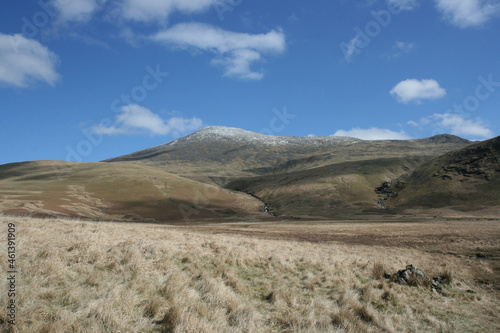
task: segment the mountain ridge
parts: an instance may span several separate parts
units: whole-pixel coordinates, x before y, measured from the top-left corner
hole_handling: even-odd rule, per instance
[[[348,137],[307,137],[279,136],[263,134],[232,127],[216,126],[208,126],[184,137],[159,145],[121,156],[105,160],[105,162],[125,161],[153,157],[159,154],[163,151],[167,152],[175,148],[180,144],[204,144],[208,143],[215,144],[237,144],[246,145],[257,144],[265,146],[277,146],[306,144],[321,145],[331,145],[346,144],[363,141],[359,139]]]
[[[265,170],[275,170],[276,166],[290,164],[290,161],[303,161],[295,164],[295,168],[307,168],[318,167],[325,163],[336,162],[341,162],[345,160],[363,160],[382,157],[402,157],[413,154],[415,159],[423,156],[434,157],[451,150],[461,147],[471,142],[452,135],[440,135],[435,138],[406,140],[378,140],[370,141],[347,137],[337,137],[333,136],[321,137],[272,136],[229,127],[214,126],[202,129],[184,137],[156,146],[106,160],[103,162],[129,162],[145,164],[165,168],[170,172],[198,179],[209,172],[211,177],[231,177],[259,175]]]
[[[260,219],[273,219],[287,217],[310,219],[321,219],[382,216],[389,212],[381,208],[380,201],[384,194],[376,193],[381,184],[389,183],[425,166],[428,162],[470,146],[471,142],[453,135],[444,134],[422,139],[402,140],[364,140],[347,137],[303,137],[271,136],[235,128],[216,126],[202,129],[184,137],[160,145],[96,163],[79,163],[42,161],[0,166],[0,210],[21,213],[77,216],[81,217],[126,220],[148,220],[161,221],[184,220],[193,218],[209,220]],[[396,200],[387,202],[391,212],[403,212],[409,207]]]
[[[194,142],[201,143],[207,141],[231,141],[243,144],[256,143],[267,145],[304,144],[347,144],[365,141],[407,141],[437,143],[470,143],[470,141],[451,134],[440,134],[427,138],[403,140],[365,140],[353,137],[341,136],[315,136],[309,137],[269,135],[245,130],[239,128],[220,126],[208,126],[186,136],[152,147],[144,149],[125,155],[104,160],[105,162],[122,161],[129,159],[139,159],[133,155],[146,157],[154,156],[155,153],[174,147],[177,143]]]

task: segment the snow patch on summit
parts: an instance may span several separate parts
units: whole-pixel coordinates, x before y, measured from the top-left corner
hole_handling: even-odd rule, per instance
[[[306,137],[276,136],[268,135],[236,128],[220,126],[210,126],[197,131],[191,134],[164,144],[142,150],[135,153],[141,155],[148,155],[174,148],[189,149],[182,144],[192,144],[201,147],[211,144],[225,143],[246,145],[265,146],[269,147],[276,146],[285,146],[297,148],[305,148],[313,146],[332,146],[347,145],[363,141],[360,139],[349,137],[339,137],[335,136],[319,137]]]
[[[176,141],[205,142],[222,140],[234,142],[249,143],[257,143],[270,146],[271,145],[285,145],[289,144],[298,145],[302,144],[307,145],[313,144],[317,145],[334,144],[348,144],[358,142],[363,140],[349,137],[338,137],[334,136],[324,137],[303,137],[281,136],[266,135],[237,128],[220,126],[211,126],[202,129],[194,133]]]

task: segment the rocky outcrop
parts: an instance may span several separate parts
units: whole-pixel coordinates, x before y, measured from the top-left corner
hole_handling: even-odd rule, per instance
[[[448,207],[455,210],[471,212],[481,210],[487,213],[488,209],[499,207],[498,187],[500,183],[500,137],[471,144],[466,147],[450,152],[422,164],[412,171],[401,176],[391,182],[384,183],[374,191],[386,197],[379,198],[379,205],[383,207],[389,206],[394,209],[422,208],[441,208]]]
[[[427,286],[434,292],[438,292],[444,295],[443,288],[446,285],[451,285],[451,283],[454,275],[450,272],[446,272],[441,275],[433,277],[432,279],[427,276],[424,271],[410,264],[406,266],[406,268],[398,271],[392,275],[385,273],[384,275],[386,279],[390,279],[396,283],[401,285],[412,286]]]
[[[395,194],[391,188],[392,182],[390,181],[388,182],[384,182],[381,186],[376,188],[375,192],[380,195],[383,195],[383,197],[380,197],[377,203],[381,208],[385,209],[389,208],[383,203],[388,200],[395,195]]]

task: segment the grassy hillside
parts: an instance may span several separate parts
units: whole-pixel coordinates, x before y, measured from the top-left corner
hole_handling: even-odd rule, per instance
[[[280,217],[322,218],[343,217],[354,214],[377,214],[383,212],[377,203],[381,196],[373,191],[382,183],[398,177],[426,161],[442,154],[469,145],[469,141],[450,135],[440,135],[425,139],[415,140],[396,140],[364,141],[356,139],[327,137],[307,138],[268,136],[237,129],[225,128],[208,128],[169,143],[110,160],[107,162],[115,162],[119,161],[155,167],[193,180],[255,195],[270,204],[269,210]]]
[[[54,219],[12,218],[1,216],[0,225],[5,226],[9,221],[16,225],[19,256],[17,262],[18,278],[16,327],[18,332],[29,333],[56,332],[172,332],[176,333],[303,332],[494,332],[500,331],[498,286],[490,283],[495,262],[490,260],[474,260],[467,257],[428,252],[425,241],[430,223],[440,233],[439,222],[410,225],[413,234],[410,238],[399,229],[406,224],[365,225],[347,223],[340,228],[333,224],[321,223],[322,234],[351,236],[350,226],[363,229],[369,239],[377,239],[379,227],[386,229],[386,235],[397,233],[398,246],[387,246],[379,241],[373,241],[371,246],[327,241],[323,243],[262,239],[258,235],[269,236],[287,226],[260,225],[268,232],[245,235],[225,235],[222,224],[217,224],[213,233],[205,234],[192,227],[188,229],[147,224],[90,222]],[[383,277],[384,271],[393,273],[411,263],[422,269],[430,276],[445,275],[451,278],[451,284],[443,287],[442,293],[432,292],[428,286],[407,286],[397,284]],[[463,222],[460,229],[453,225],[456,240],[461,244],[464,236],[474,234],[475,222]],[[430,244],[441,251],[449,245],[448,238],[437,237]],[[0,314],[0,332],[12,332],[3,310]],[[475,234],[475,241],[498,247],[498,243]],[[308,225],[294,225],[298,234],[308,234]],[[1,279],[6,282],[7,261],[1,261]],[[489,234],[498,235],[498,222],[487,227]],[[8,283],[0,283],[0,293],[6,296]],[[0,243],[6,244],[7,232],[1,232]],[[7,297],[0,297],[0,306],[5,309]],[[416,240],[418,247],[409,248]]]
[[[269,136],[237,129],[220,127],[208,127],[192,134],[162,145],[105,161],[108,162],[126,162],[154,166],[175,174],[205,182],[217,182],[222,185],[236,178],[267,175],[293,171],[305,170],[339,163],[374,160],[385,158],[413,159],[417,157],[429,159],[468,145],[469,141],[450,135],[441,135],[430,138],[417,140],[395,140],[365,141],[353,138],[321,137],[297,137]]]
[[[379,196],[374,189],[382,183],[399,176],[410,168],[414,168],[423,161],[420,157],[402,159],[396,158],[385,158],[339,163],[304,170],[285,172],[262,176],[237,179],[227,184],[227,188],[254,194],[270,203],[269,210],[280,216],[311,217],[336,217],[350,215],[383,212],[377,204]]]
[[[450,152],[423,164],[411,172],[397,179],[389,189],[398,195],[389,201],[388,205],[397,208],[405,209],[410,208],[441,208],[446,207],[460,211],[471,212],[483,209],[500,208],[500,136],[493,139],[472,144],[464,148]]]
[[[263,204],[248,195],[219,188],[215,186],[201,183],[170,174],[164,171],[146,166],[121,163],[73,163],[53,161],[38,161],[10,164],[0,166],[0,207],[3,212],[13,214],[25,214],[49,216],[59,215],[114,220],[142,220],[146,219],[167,220],[179,220],[193,218],[217,218],[252,215],[259,215]]]
[[[350,138],[324,137],[308,138],[269,136],[227,127],[210,127],[166,144],[98,163],[72,163],[44,161],[19,163],[0,166],[0,211],[19,214],[57,215],[116,220],[138,220],[151,219],[166,221],[207,218],[229,218],[245,216],[260,219],[270,217],[263,214],[264,202],[269,204],[268,210],[279,217],[322,218],[344,217],[385,213],[377,202],[384,196],[376,193],[375,188],[408,172],[416,169],[425,162],[444,154],[469,145],[469,141],[450,135],[440,135],[425,139],[368,141]],[[415,187],[410,195],[410,190],[402,191],[397,204],[408,208],[413,203],[418,207],[428,207],[423,200],[435,205],[439,203],[436,199],[451,198],[442,191],[433,196],[422,195],[427,189]],[[461,205],[460,200],[455,194],[471,193],[470,186],[484,186],[479,189],[491,199],[485,204],[496,205],[496,183],[490,182],[483,185],[465,183],[446,188],[447,193],[453,193],[454,200],[450,205]]]

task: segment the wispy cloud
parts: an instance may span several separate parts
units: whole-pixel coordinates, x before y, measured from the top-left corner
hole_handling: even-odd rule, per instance
[[[200,119],[195,117],[188,119],[180,117],[174,117],[164,120],[158,115],[146,108],[135,104],[131,104],[122,107],[121,113],[117,114],[115,121],[112,125],[107,127],[99,126],[94,126],[92,130],[106,135],[131,134],[167,135],[179,136],[187,132],[199,129],[203,123]]]
[[[462,115],[454,113],[436,113],[431,116],[424,117],[417,121],[410,121],[406,124],[421,128],[426,128],[439,129],[444,132],[453,134],[459,136],[463,136],[469,138],[480,138],[485,139],[493,137],[495,135],[480,118],[471,119],[467,119]]]
[[[255,72],[250,69],[250,64],[253,62],[261,59],[261,54],[255,50],[247,49],[240,49],[232,52],[227,56],[221,56],[216,58],[211,61],[212,64],[224,68],[224,76],[233,77],[244,79],[259,80],[263,78],[263,72]]]
[[[413,102],[420,103],[424,99],[438,99],[443,97],[446,95],[446,91],[439,84],[436,80],[430,79],[416,80],[418,79],[408,79],[398,83],[390,92],[399,102],[406,103]]]
[[[57,23],[77,22],[84,23],[92,19],[93,15],[103,8],[106,3],[110,4],[106,8],[108,14],[116,15],[122,19],[146,23],[153,22],[164,24],[168,21],[169,16],[176,12],[180,12],[184,14],[190,14],[202,12],[207,10],[212,6],[221,2],[221,0],[122,0],[118,1],[98,0],[50,0],[50,7],[56,10],[58,16],[56,20]]]
[[[472,119],[465,119],[462,115],[450,113],[445,113],[441,114],[435,114],[429,118],[436,121],[436,125],[445,129],[450,129],[452,134],[458,135],[473,136],[487,138],[493,137],[493,132],[489,129],[488,129],[480,118]]]
[[[36,40],[26,38],[19,34],[12,35],[8,35],[0,33],[0,84],[24,88],[28,87],[37,82],[44,82],[54,87],[56,82],[60,77],[55,68],[59,60],[55,54]]]
[[[445,20],[449,21],[451,24],[461,28],[480,26],[488,22],[491,18],[500,13],[500,2],[497,0],[435,0],[438,10],[443,13]]]
[[[250,68],[251,64],[261,59],[262,54],[277,54],[282,53],[285,49],[285,36],[283,32],[274,30],[264,34],[252,34],[227,31],[210,25],[198,23],[182,23],[160,32],[150,37],[151,40],[170,46],[201,51],[206,51],[214,53],[216,57],[212,62],[212,64],[223,68],[225,76],[234,77],[242,79],[252,79],[257,80],[263,77],[262,71],[254,71]]]
[[[414,49],[415,46],[414,43],[398,41],[396,41],[394,47],[396,49],[401,51],[405,53],[409,53],[410,51]]]
[[[91,37],[87,35],[83,35],[72,31],[68,33],[68,36],[77,40],[81,41],[86,44],[90,46],[94,46],[109,50],[111,48],[109,44],[101,40]]]
[[[173,12],[178,11],[187,14],[205,11],[212,6],[222,1],[220,0],[123,0],[120,5],[120,10],[124,18],[136,21],[148,22],[149,21],[166,21]]]
[[[398,132],[387,129],[373,127],[368,129],[356,128],[349,130],[339,130],[334,133],[333,136],[342,136],[353,137],[358,138],[364,140],[407,140],[412,138],[402,130]]]
[[[155,22],[164,25],[167,23],[169,16],[176,12],[187,14],[203,12],[215,5],[219,4],[222,0],[121,0],[117,1],[99,0],[50,0],[43,6],[51,15],[56,17],[55,24],[62,24],[70,22],[85,23],[91,20],[94,15],[100,11],[119,19],[120,23],[122,20],[149,23]]]
[[[55,7],[59,14],[57,21],[58,23],[75,22],[81,22],[81,23],[89,21],[94,13],[100,8],[102,4],[106,2],[106,0],[72,0],[68,1],[58,0],[52,0],[51,3],[53,7]]]
[[[401,10],[412,10],[416,8],[419,4],[420,3],[416,0],[387,0],[387,2],[388,4]]]
[[[411,42],[396,41],[393,46],[387,57],[389,60],[401,56],[402,54],[406,54],[411,52],[415,48],[415,44]]]

